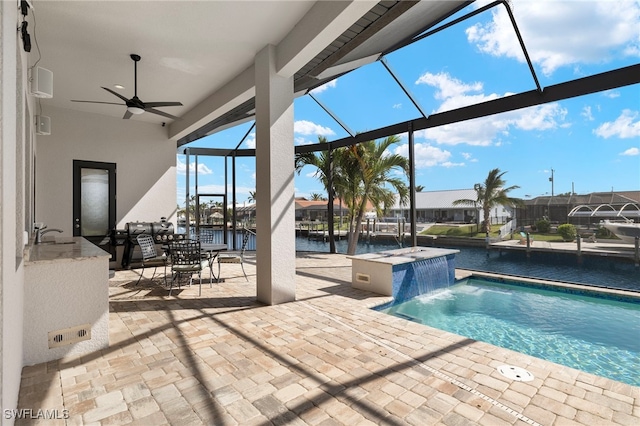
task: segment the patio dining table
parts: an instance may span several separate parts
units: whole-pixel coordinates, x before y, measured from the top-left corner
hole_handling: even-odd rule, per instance
[[[214,275],[212,266],[214,261],[216,260],[219,255],[221,251],[226,251],[228,248],[227,244],[203,243],[201,243],[201,252],[207,255],[210,272],[210,279],[215,278],[217,283],[220,279]]]
[[[228,248],[227,244],[205,243],[200,243],[200,250],[203,255],[205,255],[208,261],[208,265],[210,270],[210,283],[215,278],[216,282],[219,282],[219,277],[216,277],[213,271],[213,263],[217,258],[221,251],[226,251]],[[162,248],[168,256],[170,254],[170,244],[163,245]],[[174,244],[180,244],[181,240],[177,242],[174,242]],[[188,242],[190,240],[184,240],[184,242]]]

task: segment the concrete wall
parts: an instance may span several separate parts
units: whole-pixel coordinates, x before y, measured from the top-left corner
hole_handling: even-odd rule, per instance
[[[36,222],[44,222],[50,227],[63,229],[68,237],[72,235],[73,215],[73,160],[83,160],[116,163],[116,192],[117,196],[116,227],[123,228],[125,223],[132,221],[159,221],[163,216],[176,225],[176,142],[167,139],[167,130],[160,125],[137,121],[133,118],[128,120],[58,108],[48,107],[46,112],[51,118],[51,135],[38,137],[36,148]]]

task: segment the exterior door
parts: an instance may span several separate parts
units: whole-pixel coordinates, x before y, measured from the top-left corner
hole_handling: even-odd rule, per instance
[[[112,255],[112,261],[115,257],[115,247],[111,247],[110,240],[111,231],[115,228],[116,206],[116,164],[100,162],[73,160],[73,235],[83,237],[95,244]]]

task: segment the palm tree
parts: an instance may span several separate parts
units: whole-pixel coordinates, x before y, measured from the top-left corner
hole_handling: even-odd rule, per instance
[[[415,191],[417,192],[421,192],[426,188],[422,185],[418,185],[415,187]]]
[[[341,188],[342,194],[348,209],[349,225],[348,252],[349,256],[355,254],[359,235],[358,225],[362,222],[368,202],[375,206],[378,215],[382,214],[382,206],[393,204],[397,192],[400,203],[405,204],[408,198],[408,188],[406,184],[401,178],[393,176],[393,172],[399,169],[408,175],[409,165],[407,158],[397,154],[389,154],[389,148],[400,141],[399,136],[390,136],[380,142],[370,141],[344,148],[336,158],[338,168],[340,172],[335,181],[337,187]],[[394,188],[395,192],[386,185],[388,184]]]
[[[504,188],[506,183],[501,177],[507,172],[502,172],[497,168],[490,171],[484,183],[478,183],[473,186],[476,193],[476,199],[460,199],[453,202],[453,205],[482,206],[483,212],[483,224],[482,228],[483,232],[490,232],[489,218],[491,209],[500,205],[515,207],[523,204],[521,199],[509,197],[507,193],[520,187],[515,185]]]
[[[348,210],[349,225],[348,242],[348,254],[355,254],[359,235],[358,225],[362,222],[368,204],[375,206],[378,215],[382,214],[381,206],[394,204],[395,198],[395,193],[399,194],[400,203],[405,204],[408,198],[408,188],[406,184],[401,178],[392,176],[392,172],[398,169],[408,173],[408,160],[400,155],[388,153],[389,147],[399,142],[399,136],[390,136],[378,143],[374,141],[369,141],[347,147],[332,150],[333,166],[332,178],[335,195],[345,202]],[[328,177],[332,166],[328,150],[315,153],[298,154],[295,160],[296,169],[299,174],[304,165],[314,165],[317,169],[316,174],[329,193]],[[335,252],[333,241],[333,229],[329,226],[330,238],[332,244],[331,253]],[[319,136],[319,143],[327,143],[326,138]],[[395,188],[395,192],[385,185]]]
[[[299,174],[304,166],[309,165],[313,166],[317,169],[315,175],[321,182],[329,195],[327,206],[329,210],[329,203],[333,203],[332,192],[329,187],[329,177],[332,165],[330,160],[332,156],[335,164],[336,155],[339,156],[342,149],[333,150],[331,157],[328,150],[325,151],[296,154],[295,159],[295,171]],[[335,247],[334,232],[333,226],[329,226],[328,230],[330,246],[330,253],[336,253]],[[318,143],[327,143],[327,139],[323,136],[318,136]],[[334,180],[334,194],[340,197],[339,189],[336,186]],[[334,179],[335,177],[335,169],[334,171]]]
[[[310,200],[313,201],[326,201],[326,199],[322,194],[318,193],[311,193],[310,196]]]
[[[248,200],[250,203],[255,203],[256,201],[256,191],[249,191],[249,195]]]

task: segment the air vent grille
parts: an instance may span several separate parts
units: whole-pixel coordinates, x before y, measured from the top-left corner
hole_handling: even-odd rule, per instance
[[[356,281],[360,283],[370,284],[370,274],[356,273]]]
[[[48,334],[48,345],[50,349],[67,345],[91,339],[91,324],[85,324],[83,325],[77,326],[59,330],[51,331]]]

